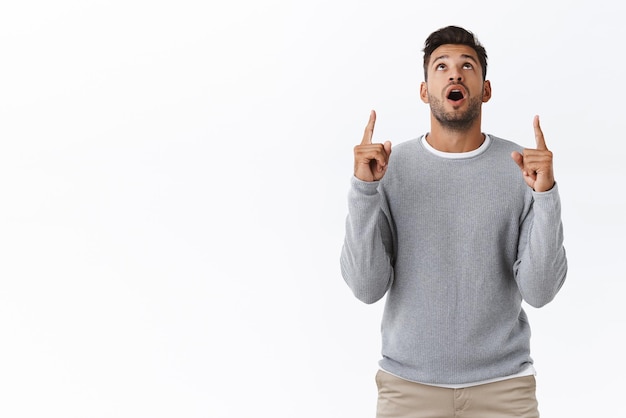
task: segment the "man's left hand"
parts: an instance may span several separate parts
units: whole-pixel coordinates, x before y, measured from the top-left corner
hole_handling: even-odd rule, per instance
[[[535,116],[533,122],[537,149],[524,149],[522,154],[516,151],[511,154],[511,156],[521,170],[524,179],[527,185],[538,192],[544,192],[549,190],[553,187],[555,182],[553,171],[553,155],[546,145],[543,133],[540,127],[539,116]]]

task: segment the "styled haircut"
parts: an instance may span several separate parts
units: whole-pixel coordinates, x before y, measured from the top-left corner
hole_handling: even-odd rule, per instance
[[[472,32],[457,26],[446,26],[434,32],[426,39],[423,50],[424,54],[424,60],[423,64],[424,72],[424,80],[427,81],[428,67],[432,52],[439,47],[446,44],[465,45],[471,47],[476,53],[482,68],[483,81],[486,80],[487,66],[487,54],[485,49]]]

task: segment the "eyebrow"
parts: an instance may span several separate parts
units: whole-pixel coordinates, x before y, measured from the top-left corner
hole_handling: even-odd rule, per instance
[[[475,63],[478,64],[477,60],[471,55],[467,54],[461,54],[461,58],[462,58],[470,60]],[[448,55],[443,55],[436,57],[432,62],[433,66],[437,61],[445,59],[449,59],[451,57]]]

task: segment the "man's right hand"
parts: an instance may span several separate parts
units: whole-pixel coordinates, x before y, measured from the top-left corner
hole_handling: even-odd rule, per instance
[[[391,153],[391,142],[387,141],[383,144],[372,144],[372,139],[376,117],[376,113],[372,109],[368,123],[365,129],[363,138],[361,143],[354,147],[354,174],[358,179],[369,182],[376,181],[382,179],[387,170],[389,157]]]

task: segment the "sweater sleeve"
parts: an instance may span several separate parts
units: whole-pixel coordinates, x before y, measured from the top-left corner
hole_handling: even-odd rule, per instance
[[[381,299],[390,287],[394,277],[393,268],[393,252],[394,240],[393,226],[384,195],[380,190],[380,182],[364,182],[353,176],[348,197],[348,213],[346,221],[346,231],[340,259],[342,276],[356,297],[366,303],[373,303]]]
[[[532,191],[533,201],[530,209],[521,226],[518,253],[518,258],[514,265],[514,274],[523,299],[532,306],[538,308],[543,306],[552,301],[565,281],[567,270],[567,261],[565,249],[563,245],[564,237],[561,216],[561,205],[557,184],[549,191],[540,193]]]

